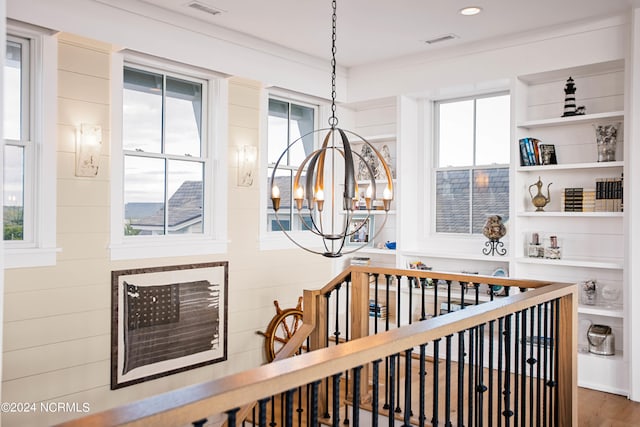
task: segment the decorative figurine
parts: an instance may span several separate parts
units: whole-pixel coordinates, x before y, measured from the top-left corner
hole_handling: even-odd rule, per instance
[[[541,189],[543,185],[541,181],[540,176],[537,182],[529,186],[529,191],[531,198],[532,204],[537,208],[536,211],[542,212],[544,207],[551,201],[549,188],[552,183],[549,183],[547,187],[547,194],[546,198],[542,193]],[[534,196],[531,191],[533,186],[537,187],[537,194]]]
[[[502,256],[506,254],[506,250],[503,243],[499,240],[506,235],[506,228],[502,221],[501,215],[490,215],[487,220],[483,228],[483,235],[489,239],[485,244],[485,248],[483,250],[483,254],[488,255],[492,255],[497,254]]]
[[[565,95],[564,112],[562,117],[572,116],[576,116],[576,110],[575,95],[576,89],[573,78],[571,76],[567,81],[564,89]]]

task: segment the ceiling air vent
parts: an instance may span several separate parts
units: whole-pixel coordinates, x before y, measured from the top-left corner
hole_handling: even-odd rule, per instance
[[[430,45],[433,44],[451,40],[458,38],[459,37],[454,34],[448,34],[430,39],[425,41],[425,43]]]
[[[222,11],[204,3],[197,1],[192,1],[186,4],[190,8],[209,14],[213,16],[218,15],[222,13]]]

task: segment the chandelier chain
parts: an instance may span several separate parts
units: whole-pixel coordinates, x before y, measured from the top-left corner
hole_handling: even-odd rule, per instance
[[[336,0],[333,0],[332,3],[333,12],[332,17],[332,48],[331,50],[332,54],[331,65],[332,69],[331,80],[331,96],[332,100],[331,107],[331,116],[329,119],[329,124],[331,128],[335,128],[338,124],[338,120],[336,116],[336,101],[335,103],[336,95],[336,38],[337,40],[336,31],[337,15],[336,11],[337,7],[337,3]]]

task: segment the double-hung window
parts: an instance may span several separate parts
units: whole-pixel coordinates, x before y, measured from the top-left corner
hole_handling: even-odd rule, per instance
[[[435,102],[436,131],[435,208],[435,232],[477,234],[481,233],[488,215],[500,215],[505,223],[509,216],[510,110],[510,96],[504,93],[477,97]]]
[[[267,150],[269,182],[267,188],[271,188],[271,176],[276,163],[289,144],[296,143],[280,160],[278,167],[278,174],[275,178],[281,193],[281,202],[277,222],[275,212],[272,207],[270,197],[270,189],[267,193],[267,231],[279,231],[281,227],[288,231],[302,231],[306,230],[297,214],[293,200],[293,181],[297,168],[308,155],[315,149],[316,137],[313,131],[316,127],[318,112],[318,106],[270,96],[268,110],[268,145]]]
[[[224,208],[224,181],[222,169],[213,167],[220,163],[213,159],[223,154],[214,141],[219,140],[214,129],[220,127],[220,114],[215,113],[221,103],[217,96],[219,87],[217,79],[199,72],[189,73],[189,68],[162,67],[161,63],[139,65],[133,62],[122,64],[122,139],[120,163],[121,192],[113,199],[121,201],[116,233],[113,232],[112,258],[149,257],[221,252],[221,247],[215,245],[223,241],[224,214],[218,215]],[[141,253],[142,246],[148,249]]]
[[[56,171],[55,140],[56,106],[55,71],[57,67],[56,58],[55,39],[41,30],[9,22],[7,27],[3,93],[3,136],[4,140],[3,183],[3,238],[5,249],[5,266],[9,268],[50,265],[55,264],[56,256],[55,240],[56,212],[55,175]]]

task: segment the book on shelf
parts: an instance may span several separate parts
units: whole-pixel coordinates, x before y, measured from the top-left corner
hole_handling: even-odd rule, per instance
[[[595,203],[595,212],[623,212],[623,177],[616,177],[614,178],[596,178]]]
[[[350,265],[353,265],[366,266],[370,265],[370,258],[368,257],[352,257],[350,261]]]
[[[555,146],[552,144],[544,144],[538,139],[530,137],[519,139],[520,157],[520,166],[552,165],[557,164],[557,159],[555,151]]]
[[[573,187],[571,188],[564,188],[562,195],[562,204],[564,212],[595,212],[595,190],[591,189],[586,189],[578,187]]]
[[[540,158],[540,165],[557,165],[557,159],[555,149],[555,145],[551,144],[539,144]]]

